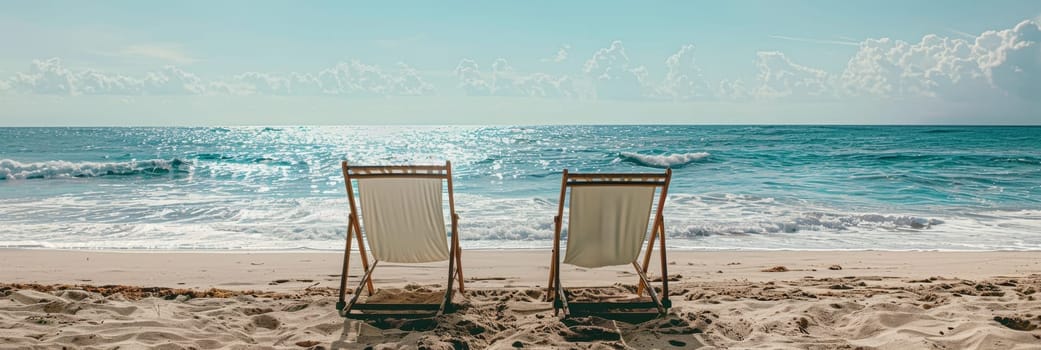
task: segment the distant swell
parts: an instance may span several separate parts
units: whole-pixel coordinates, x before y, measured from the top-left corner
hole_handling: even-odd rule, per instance
[[[621,152],[620,156],[622,160],[635,163],[640,165],[659,168],[676,167],[680,167],[710,156],[708,152],[700,152],[679,154],[663,155],[648,155],[630,152]]]
[[[123,175],[156,175],[183,172],[187,172],[192,164],[178,159],[167,160],[158,159],[122,162],[82,162],[52,161],[25,163],[3,158],[0,162],[0,180],[37,179],[78,177],[78,178]]]

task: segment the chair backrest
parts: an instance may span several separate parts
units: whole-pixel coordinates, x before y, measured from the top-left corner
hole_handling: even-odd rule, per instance
[[[359,167],[347,167],[347,181],[357,179],[360,208],[360,219],[370,252],[378,261],[401,263],[418,263],[448,260],[450,255],[447,239],[443,201],[443,183],[450,176],[446,166],[363,166]]]
[[[648,229],[657,188],[667,186],[667,174],[567,174],[562,191],[570,187],[567,242],[564,263],[588,268],[630,264],[638,258],[648,234]],[[664,202],[659,200],[658,214]]]

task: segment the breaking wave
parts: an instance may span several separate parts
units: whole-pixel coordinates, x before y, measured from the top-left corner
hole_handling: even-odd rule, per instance
[[[79,178],[124,175],[159,175],[172,173],[187,172],[191,169],[191,163],[175,158],[170,160],[157,159],[121,162],[72,162],[59,160],[40,162],[24,163],[8,159],[0,160],[0,180],[42,179],[53,178],[65,178],[74,177]]]
[[[645,166],[659,168],[680,167],[705,158],[710,156],[710,153],[704,152],[663,155],[649,155],[630,152],[620,152],[620,156],[622,160]]]

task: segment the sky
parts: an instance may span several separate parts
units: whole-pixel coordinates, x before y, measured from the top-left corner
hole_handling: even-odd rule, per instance
[[[1041,1],[652,1],[377,1],[13,1],[0,2],[0,126],[48,126],[354,124],[607,124],[624,123],[743,124],[1041,124]]]

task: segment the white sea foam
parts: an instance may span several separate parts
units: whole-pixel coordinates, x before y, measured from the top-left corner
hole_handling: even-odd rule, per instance
[[[191,164],[178,159],[165,160],[161,159],[154,159],[137,161],[117,162],[74,162],[57,160],[52,161],[24,163],[8,159],[1,159],[0,164],[0,180],[37,179],[71,177],[92,177],[112,175],[161,174],[189,169]]]
[[[704,152],[684,153],[680,154],[658,155],[649,155],[630,152],[620,152],[620,157],[625,160],[637,163],[641,165],[660,168],[675,167],[681,166],[709,157],[710,153]]]
[[[248,196],[231,198],[214,195],[190,195],[173,189],[148,196],[128,195],[117,200],[109,194],[76,199],[60,197],[36,201],[16,200],[5,203],[5,210],[0,213],[0,247],[25,247],[111,249],[304,249],[335,250],[342,249],[347,213],[346,197],[282,199]],[[1041,222],[1030,212],[995,212],[976,218],[957,216],[932,217],[886,213],[853,213],[781,203],[772,198],[741,195],[671,195],[665,211],[668,245],[681,249],[933,249],[969,250],[996,249],[1041,250],[1041,237],[1031,233],[1041,229]],[[548,198],[499,198],[460,193],[456,195],[458,212],[461,217],[459,233],[465,248],[545,248],[551,245],[556,202]]]

